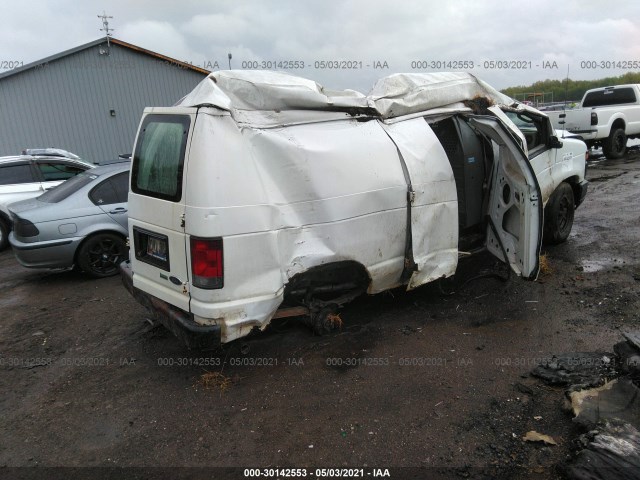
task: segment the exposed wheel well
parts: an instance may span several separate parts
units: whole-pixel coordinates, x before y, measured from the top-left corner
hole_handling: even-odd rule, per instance
[[[612,132],[616,129],[621,128],[624,130],[626,130],[626,126],[624,120],[620,118],[618,118],[613,122],[610,133],[611,132]]]
[[[573,192],[574,198],[574,204],[577,206],[580,202],[580,196],[579,177],[577,176],[573,176],[563,180],[563,182],[568,183],[571,187]]]
[[[331,303],[341,305],[366,292],[371,280],[366,268],[357,261],[346,260],[316,266],[293,276],[286,285],[284,294],[286,303],[293,305],[304,305],[308,307],[317,307]]]

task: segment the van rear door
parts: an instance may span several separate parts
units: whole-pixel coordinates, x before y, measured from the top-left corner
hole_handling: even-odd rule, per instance
[[[543,213],[542,200],[538,181],[516,134],[509,129],[497,118],[486,116],[474,116],[469,119],[470,124],[490,139],[493,147],[494,157],[488,204],[487,249],[497,257],[508,263],[516,273],[530,279],[536,278],[539,270],[539,254],[541,246]]]
[[[129,230],[134,286],[154,296],[162,298],[178,308],[189,311],[189,289],[185,234],[185,201],[186,179],[183,173],[186,169],[191,132],[196,118],[197,108],[150,108],[145,110],[135,144],[131,170],[130,192],[128,201],[129,215]]]

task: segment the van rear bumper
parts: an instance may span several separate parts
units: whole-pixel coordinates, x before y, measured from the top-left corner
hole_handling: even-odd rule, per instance
[[[175,307],[166,302],[144,292],[133,285],[133,274],[129,260],[120,263],[120,273],[123,284],[135,299],[153,315],[154,319],[158,321],[186,344],[189,349],[202,349],[215,348],[221,344],[221,327],[217,325],[201,325],[195,322],[191,314]]]

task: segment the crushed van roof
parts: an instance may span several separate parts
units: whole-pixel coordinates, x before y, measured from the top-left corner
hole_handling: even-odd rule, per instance
[[[362,93],[352,90],[332,90],[326,89],[314,81],[284,73],[267,71],[239,71],[230,70],[213,72],[197,85],[193,90],[176,105],[187,106],[198,106],[209,105],[231,111],[238,110],[277,111],[288,110],[335,110],[368,108],[367,99]]]
[[[340,111],[380,116],[384,118],[391,118],[455,105],[462,106],[461,102],[480,96],[489,98],[492,103],[508,105],[515,101],[471,74],[461,72],[443,73],[405,73],[395,74],[378,80],[368,95],[352,90],[330,90],[311,80],[279,72],[263,71],[242,71],[229,70],[212,72],[191,92],[176,104],[180,106],[211,106],[230,111],[274,111],[278,112],[292,110]]]
[[[434,109],[451,106],[478,97],[485,97],[498,105],[511,105],[514,100],[498,91],[483,81],[468,73],[460,72],[440,72],[436,73],[398,73],[383,78],[377,81],[367,97],[375,106],[376,111],[384,118],[391,118]]]

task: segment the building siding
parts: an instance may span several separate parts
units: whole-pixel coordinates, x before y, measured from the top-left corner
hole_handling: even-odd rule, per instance
[[[138,124],[144,108],[148,106],[170,106],[188,93],[204,78],[205,74],[169,63],[153,56],[112,43],[108,55],[100,54],[100,50],[106,50],[106,42],[59,58],[43,65],[0,78],[0,155],[13,155],[25,148],[53,147],[68,150],[90,161],[97,162],[114,158],[121,154],[131,153]],[[115,110],[117,116],[111,117],[110,110]]]

